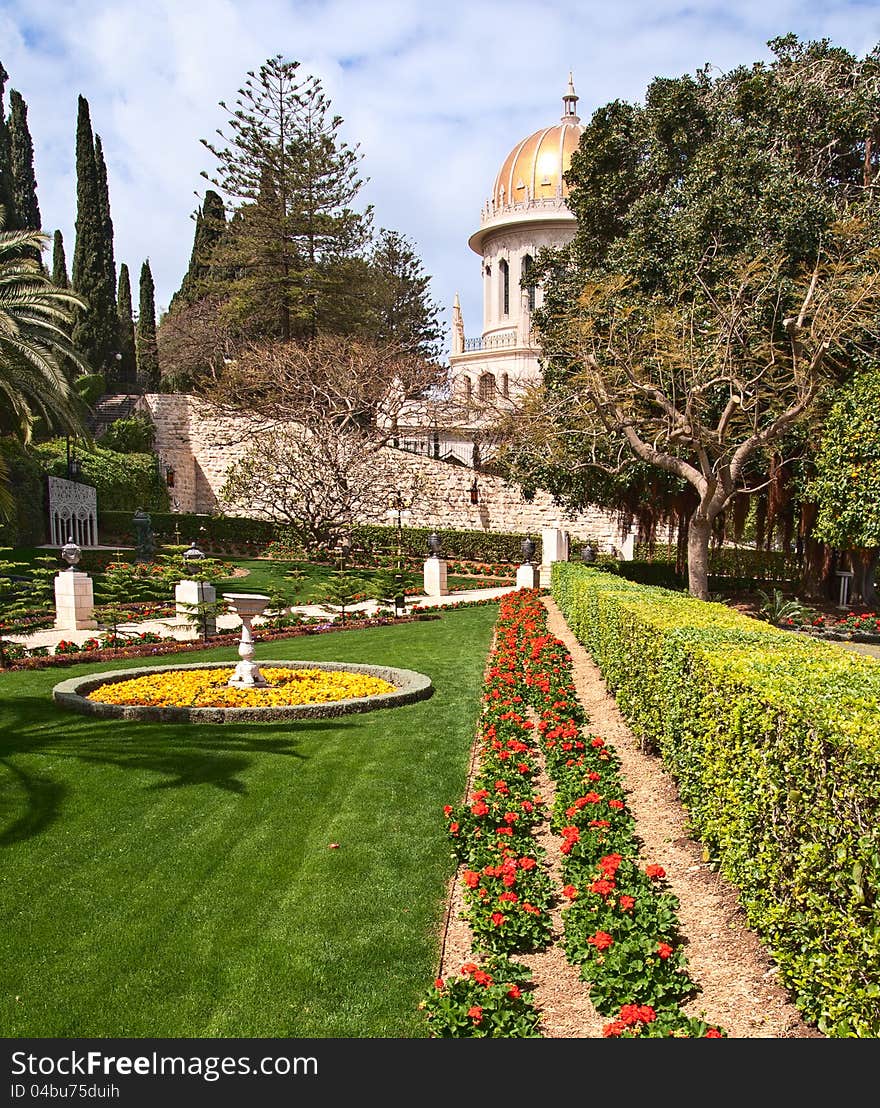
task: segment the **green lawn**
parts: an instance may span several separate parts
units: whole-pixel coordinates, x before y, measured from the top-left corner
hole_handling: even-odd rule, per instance
[[[441,808],[462,796],[478,710],[481,676],[497,611],[494,605],[446,614],[435,621],[282,640],[257,646],[257,657],[354,660],[413,668],[430,674],[436,687],[431,699],[409,706],[331,720],[265,725],[167,725],[95,720],[56,709],[49,697],[54,682],[119,664],[0,674],[0,1034],[9,1037],[424,1037],[418,1001],[436,973],[447,882],[454,869]],[[185,660],[236,659],[235,648],[214,648]]]

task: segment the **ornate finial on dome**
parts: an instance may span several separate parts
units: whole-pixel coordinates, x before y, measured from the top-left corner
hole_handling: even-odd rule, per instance
[[[568,88],[566,93],[563,97],[563,105],[564,109],[562,118],[562,122],[576,124],[580,122],[576,106],[579,98],[574,89],[572,72],[570,70],[568,81]]]

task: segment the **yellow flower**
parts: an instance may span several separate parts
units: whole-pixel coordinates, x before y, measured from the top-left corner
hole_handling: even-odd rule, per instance
[[[179,670],[154,673],[127,680],[103,684],[88,694],[87,699],[106,704],[170,707],[272,707],[327,703],[346,699],[373,696],[395,691],[396,686],[371,675],[342,671],[270,667],[260,669],[270,685],[260,688],[240,688],[227,685],[234,668]]]

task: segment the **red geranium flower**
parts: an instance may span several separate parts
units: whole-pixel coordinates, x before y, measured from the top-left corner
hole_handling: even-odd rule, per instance
[[[478,1005],[475,1005],[469,1008],[467,1015],[476,1025],[481,1022],[483,1012],[482,1007]]]
[[[562,895],[571,900],[575,899],[578,895],[578,889],[573,885],[568,883],[562,890]]]
[[[586,940],[588,944],[594,945],[598,952],[610,947],[613,943],[613,939],[611,935],[600,930]]]
[[[645,872],[648,877],[660,879],[666,877],[666,871],[661,865],[651,864],[645,867]]]
[[[658,945],[657,952],[662,961],[668,959],[673,952],[673,948],[668,944],[664,942],[660,942]]]
[[[499,927],[503,925],[505,921],[505,917],[503,913],[499,912],[496,912],[491,915],[491,921],[494,926]]]

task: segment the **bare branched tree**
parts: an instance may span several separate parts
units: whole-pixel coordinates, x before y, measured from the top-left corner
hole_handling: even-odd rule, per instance
[[[220,498],[228,508],[248,508],[291,524],[309,549],[334,544],[358,519],[383,517],[391,498],[412,495],[412,478],[405,478],[384,447],[396,436],[399,415],[431,404],[431,393],[445,377],[439,366],[395,347],[331,336],[321,336],[307,344],[281,343],[247,347],[215,380],[205,384],[203,395],[218,414],[247,417],[251,440],[242,460],[231,468]]]

